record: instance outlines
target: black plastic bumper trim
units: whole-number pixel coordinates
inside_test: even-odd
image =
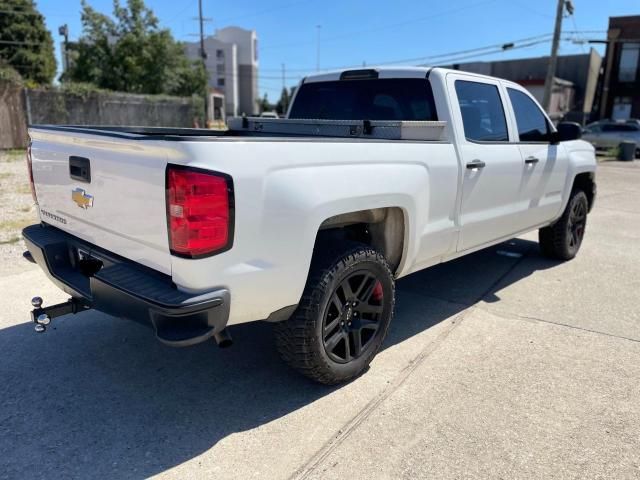
[[[57,286],[75,298],[80,298],[93,308],[108,314],[129,319],[153,326],[158,339],[169,345],[178,346],[190,345],[205,340],[226,327],[229,313],[230,295],[228,289],[220,288],[210,292],[193,294],[178,290],[170,277],[104,250],[47,224],[27,226],[23,231],[23,236],[33,259]],[[89,253],[91,260],[103,266],[96,272],[87,272],[77,249]]]

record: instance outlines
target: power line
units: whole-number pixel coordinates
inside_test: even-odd
[[[428,20],[456,13],[488,4],[493,3],[498,0],[485,0],[465,6],[458,7],[441,12],[417,18],[413,18],[398,22],[365,29],[357,30],[342,34],[328,37],[322,39],[323,42],[330,42],[356,36],[360,36],[364,34],[401,27],[409,24],[422,22]],[[316,42],[310,41],[305,42],[295,42],[261,47],[264,49],[274,49],[285,48],[291,46],[299,46],[312,45]]]
[[[491,49],[496,49],[490,53],[498,53],[516,49],[517,45],[510,48],[502,48],[507,45],[538,40],[542,40],[551,41],[552,33],[542,34],[510,41],[475,48],[437,54],[427,56],[381,61],[383,62],[367,61],[365,62],[370,65],[383,65],[400,64],[414,62],[421,62],[431,60],[439,60],[443,58],[483,51]],[[347,65],[324,67],[322,71],[361,67],[361,64],[353,64]],[[588,30],[571,30],[564,33],[569,34],[606,33],[606,31]],[[287,72],[294,72],[309,73],[314,71],[313,67],[305,68],[287,68]],[[280,71],[276,69],[267,69],[261,68],[261,71]]]
[[[475,53],[483,52],[487,50],[493,50],[489,53],[498,53],[502,51],[506,51],[516,49],[516,46],[506,49],[502,48],[508,44],[516,44],[522,42],[527,42],[541,40],[546,41],[550,40],[551,34],[548,33],[520,39],[507,42],[468,49],[431,55],[418,57],[400,59],[388,60],[381,62],[367,61],[367,64],[380,66],[384,65],[399,64],[414,62],[421,62],[429,60],[435,60],[442,61],[442,59]],[[323,71],[330,70],[335,70],[360,67],[362,65],[344,65],[323,68]],[[305,72],[312,72],[313,68],[299,69],[293,69],[289,68],[288,71]]]

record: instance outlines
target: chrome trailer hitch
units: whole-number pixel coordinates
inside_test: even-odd
[[[43,301],[42,297],[35,297],[30,301],[34,308],[31,312],[31,318],[35,325],[34,330],[38,333],[44,333],[47,327],[51,322],[53,318],[69,314],[75,314],[92,308],[86,301],[72,297],[64,303],[42,307]]]

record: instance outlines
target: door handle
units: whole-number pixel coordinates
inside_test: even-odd
[[[525,164],[535,164],[539,162],[539,159],[535,157],[532,156],[525,159]]]
[[[467,169],[474,170],[484,168],[487,164],[483,161],[478,160],[474,160],[472,161],[467,163],[466,166]]]

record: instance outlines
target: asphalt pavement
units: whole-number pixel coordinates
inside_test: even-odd
[[[35,266],[25,263],[23,271],[0,277],[0,478],[235,478],[354,478],[576,478],[640,479],[640,163],[605,162],[597,173],[599,193],[578,258],[563,264],[541,258],[534,233],[404,278],[398,282],[397,314],[383,349],[363,376],[339,388],[316,385],[288,369],[275,354],[271,324],[257,323],[233,327],[234,347],[220,351],[212,342],[187,349],[165,348],[142,326],[91,311],[55,320],[48,333],[37,335],[28,321],[31,296],[41,295],[47,304],[66,299]]]

